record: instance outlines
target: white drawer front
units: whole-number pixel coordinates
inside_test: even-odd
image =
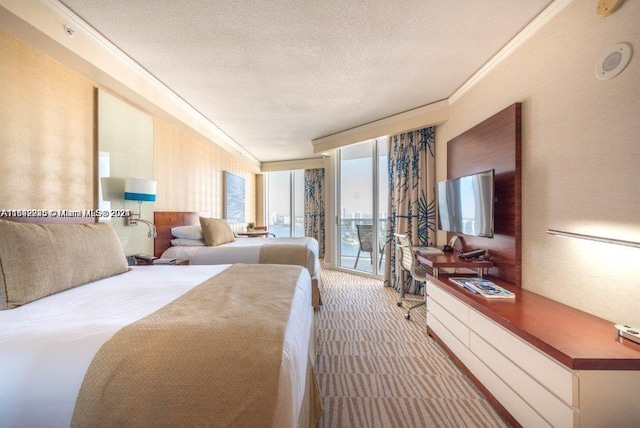
[[[545,420],[520,397],[500,378],[474,355],[467,366],[476,377],[513,417],[524,427],[534,427],[539,428],[552,426]]]
[[[575,414],[573,409],[562,401],[488,343],[473,332],[470,335],[470,349],[480,360],[512,389],[546,420],[553,426],[564,427],[570,427],[574,425]]]
[[[434,300],[454,316],[467,325],[469,324],[469,307],[465,304],[438,287],[438,286],[428,281],[427,284],[427,289],[428,299],[432,299]]]
[[[551,427],[548,423],[512,390],[485,365],[465,346],[436,318],[432,316],[428,318],[428,325],[434,332],[456,356],[478,379],[491,393],[510,413],[522,426],[529,427]]]
[[[437,319],[461,342],[468,347],[469,345],[469,328],[450,313],[436,301],[432,300],[429,305],[429,311],[427,315],[427,325],[429,325],[429,320],[433,318]]]
[[[433,317],[428,317],[428,326],[446,345],[467,368],[470,363],[470,359],[474,358],[468,347],[464,345],[436,318],[432,316]]]
[[[472,331],[476,333],[524,371],[551,391],[569,406],[578,407],[578,396],[573,392],[577,390],[578,380],[572,372],[541,352],[506,330],[475,310],[470,310],[470,326]]]

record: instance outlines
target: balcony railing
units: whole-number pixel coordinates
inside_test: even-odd
[[[366,219],[341,219],[339,228],[340,236],[340,266],[353,269],[356,261],[359,247],[359,243],[356,225],[372,225],[374,220],[370,218]],[[381,260],[386,242],[386,219],[380,219],[378,222],[378,242],[373,245],[378,248],[378,257],[375,263],[379,275],[382,275],[384,267],[384,259]],[[374,262],[370,259],[376,255],[369,253],[361,252],[358,263],[354,269],[373,273]]]

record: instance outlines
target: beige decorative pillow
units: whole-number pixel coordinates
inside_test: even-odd
[[[115,232],[109,224],[31,224],[0,220],[0,299],[0,309],[10,309],[58,292],[101,279],[129,271],[123,248]]]
[[[225,243],[234,242],[235,240],[235,236],[230,226],[226,220],[220,219],[200,217],[200,222],[202,229],[203,236],[207,246],[217,246]]]

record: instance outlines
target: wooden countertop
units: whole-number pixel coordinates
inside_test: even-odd
[[[492,277],[486,278],[517,294],[515,300],[507,299],[490,300],[474,294],[448,280],[448,275],[440,274],[439,278],[429,278],[433,283],[467,304],[522,339],[567,367],[576,370],[640,370],[640,345],[618,336],[618,332],[613,323],[595,316],[534,293],[524,290]]]

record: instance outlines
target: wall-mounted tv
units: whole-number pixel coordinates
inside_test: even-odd
[[[494,232],[494,204],[495,200],[494,175],[494,170],[491,170],[439,182],[437,187],[438,209],[438,226],[440,230],[468,235],[493,238]]]

